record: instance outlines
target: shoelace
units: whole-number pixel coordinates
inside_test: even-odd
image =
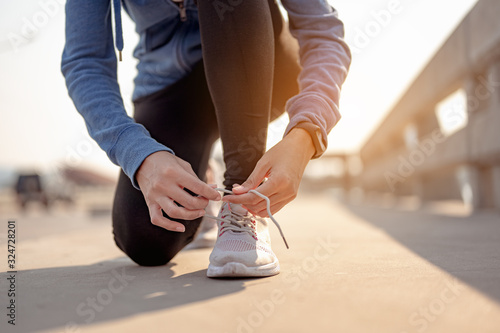
[[[224,218],[220,218],[215,216],[209,215],[205,215],[206,217],[214,219],[226,224],[222,227],[227,230],[242,231],[246,231],[250,233],[254,238],[256,232],[254,229],[252,217],[250,216],[244,216],[230,209],[230,205],[228,202],[229,210],[229,215]],[[260,197],[266,201],[266,207],[269,217],[278,229],[287,249],[289,249],[289,247],[283,232],[279,224],[274,217],[271,212],[270,207],[270,201],[268,197],[255,190],[250,190],[247,192],[255,194]],[[215,188],[215,190],[223,192],[230,194],[234,194],[232,191],[221,188]]]
[[[221,222],[221,227],[219,236],[223,234],[227,230],[232,230],[238,232],[244,231],[249,233],[253,238],[257,240],[256,231],[254,225],[255,223],[251,216],[245,216],[232,210],[230,203],[228,206],[229,213],[220,217],[208,216],[217,220]]]

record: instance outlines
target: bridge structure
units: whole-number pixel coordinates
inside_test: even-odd
[[[500,11],[500,0],[480,0],[442,46],[369,138],[360,151],[364,171],[350,182],[362,188],[365,192],[378,193],[391,193],[397,196],[414,195],[424,201],[461,199],[473,209],[493,208],[500,209],[500,21],[497,15]],[[461,127],[447,133],[442,126],[446,123],[460,123]]]

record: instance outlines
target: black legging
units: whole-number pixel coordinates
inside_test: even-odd
[[[297,76],[300,70],[298,63],[298,47],[284,23],[277,5],[271,0],[243,1],[223,13],[209,1],[198,1],[203,53],[203,61],[196,65],[192,72],[176,83],[158,92],[135,101],[135,120],[147,128],[154,139],[172,149],[177,156],[189,162],[200,179],[204,180],[210,152],[213,144],[220,135],[223,146],[226,169],[224,185],[229,188],[235,183],[242,183],[250,174],[265,150],[268,122],[283,113],[286,100],[298,92]],[[184,233],[172,232],[151,224],[147,206],[141,192],[133,188],[127,176],[122,171],[116,190],[113,209],[113,230],[116,243],[132,260],[141,265],[150,266],[166,264],[186,245],[192,240],[201,220],[179,221],[187,227]]]

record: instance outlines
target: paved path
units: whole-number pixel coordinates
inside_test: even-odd
[[[273,246],[281,261],[282,273],[276,277],[260,279],[214,280],[205,277],[210,250],[194,250],[181,252],[168,266],[153,268],[138,267],[122,255],[113,244],[109,216],[90,219],[81,214],[60,213],[49,215],[30,214],[18,217],[18,272],[16,276],[16,327],[8,326],[5,314],[0,315],[0,332],[228,332],[382,332],[386,333],[439,332],[500,332],[500,214],[484,213],[468,217],[439,215],[426,212],[409,212],[342,205],[324,193],[316,195],[301,193],[297,201],[278,214],[291,248],[286,250],[279,237],[277,230],[273,230]],[[8,273],[1,273],[0,288],[0,308],[7,312]],[[2,222],[0,253],[5,258],[5,225]],[[6,272],[5,259],[0,260],[2,272]]]

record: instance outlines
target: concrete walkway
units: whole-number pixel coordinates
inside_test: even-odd
[[[286,250],[277,231],[273,230],[273,247],[281,261],[282,273],[275,277],[259,279],[215,280],[205,278],[210,250],[194,250],[181,252],[167,267],[140,268],[123,256],[113,243],[109,215],[91,219],[82,214],[63,212],[47,215],[32,213],[18,218],[18,272],[16,276],[16,327],[7,323],[8,290],[9,286],[6,264],[6,222],[1,224],[0,264],[2,269],[0,284],[0,332],[207,332],[361,332],[408,333],[419,332],[500,332],[500,214],[484,213],[469,217],[442,215],[422,211],[409,212],[342,205],[326,194],[301,193],[296,201],[277,215],[290,245],[290,250]],[[1,216],[4,222],[9,216]]]

